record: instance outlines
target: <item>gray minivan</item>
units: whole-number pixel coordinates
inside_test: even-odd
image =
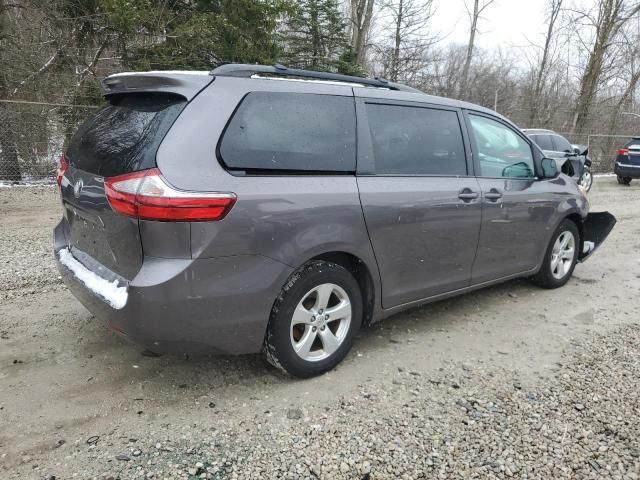
[[[609,213],[588,214],[589,203],[574,181],[560,173],[558,160],[548,159],[515,125],[493,111],[468,103],[426,95],[411,88],[382,80],[289,69],[281,66],[226,65],[209,72],[156,72],[115,74],[102,81],[107,104],[79,128],[61,159],[57,177],[63,205],[63,218],[54,230],[55,254],[61,274],[72,293],[95,315],[106,320],[112,329],[155,352],[265,353],[271,363],[294,376],[308,377],[330,370],[345,357],[359,328],[408,308],[518,277],[529,277],[545,288],[565,285],[577,262],[587,258],[612,230],[615,220]]]

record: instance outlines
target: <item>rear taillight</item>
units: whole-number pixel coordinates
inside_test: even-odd
[[[621,155],[625,156],[629,154],[629,150],[627,148],[617,149],[617,155]]]
[[[231,193],[206,193],[182,191],[174,188],[165,181],[158,169],[152,169],[104,179],[105,191],[108,200],[113,210],[124,215],[145,220],[168,221],[212,221],[219,220],[225,217],[236,201],[236,196]]]
[[[62,183],[62,180],[68,168],[68,164],[65,157],[64,153],[60,155],[58,167],[56,173],[56,181],[59,187]]]

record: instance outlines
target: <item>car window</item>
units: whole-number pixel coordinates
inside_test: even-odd
[[[98,175],[108,177],[150,168],[156,166],[156,153],[164,136],[187,103],[186,99],[175,94],[159,93],[128,93],[108,97],[108,103],[82,125],[74,135],[65,154],[67,161],[76,168]]]
[[[634,138],[625,145],[625,148],[628,148],[632,146],[640,146],[640,139],[636,139]]]
[[[510,128],[499,122],[486,117],[471,114],[469,117],[473,133],[480,166],[480,175],[487,177],[535,177],[535,171],[533,157],[530,145]]]
[[[467,169],[463,139],[457,113],[453,111],[418,107],[376,104],[367,104],[366,108],[374,151],[376,174],[391,175],[440,175],[455,176],[467,174]]]
[[[534,142],[543,150],[553,151],[554,147],[551,140],[551,135],[543,134],[532,135],[531,137]]]
[[[256,170],[273,170],[351,172],[355,171],[356,134],[355,105],[352,97],[276,92],[252,92],[245,97],[230,122],[221,141],[219,150],[222,161],[229,169]]]
[[[569,142],[565,138],[558,135],[553,135],[552,137],[554,145],[554,150],[560,152],[573,152],[573,148]]]

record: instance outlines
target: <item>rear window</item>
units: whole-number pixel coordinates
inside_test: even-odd
[[[245,97],[228,125],[220,144],[219,151],[222,162],[230,169],[253,171],[268,171],[355,172],[356,145],[354,101],[352,97],[275,92],[252,92]]]
[[[554,147],[552,142],[551,135],[541,134],[531,135],[530,137],[542,150],[553,151]]]
[[[640,138],[634,138],[628,142],[625,146],[625,148],[628,148],[632,146],[640,146]]]
[[[563,152],[567,152],[572,153],[573,149],[570,143],[565,138],[558,135],[557,135],[552,136],[552,137],[554,145],[556,151]]]
[[[186,99],[178,95],[163,93],[135,93],[110,97],[107,104],[81,126],[74,136],[65,154],[67,160],[72,166],[97,175],[108,177],[155,167],[156,163],[155,159],[157,150],[162,139],[177,117],[186,103]]]

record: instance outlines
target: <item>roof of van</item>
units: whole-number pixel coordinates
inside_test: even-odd
[[[412,87],[378,78],[367,78],[306,70],[292,69],[279,65],[274,66],[239,64],[225,64],[211,71],[167,70],[163,71],[129,72],[116,73],[105,78],[102,83],[103,91],[106,96],[119,93],[142,91],[174,92],[191,99],[203,88],[213,81],[216,76],[252,79],[262,79],[286,81],[303,81],[309,83],[344,85],[366,89],[366,95],[361,90],[355,94],[360,97],[393,98],[409,101],[424,102],[466,109],[490,114],[498,117],[514,126],[513,122],[493,110],[460,100],[427,94]],[[524,132],[531,133],[534,129],[525,129]],[[553,132],[545,130],[536,130],[542,132]]]

